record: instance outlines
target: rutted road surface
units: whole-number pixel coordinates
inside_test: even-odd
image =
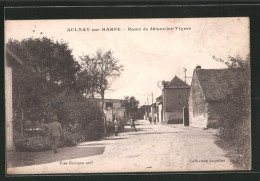
[[[137,132],[132,132],[128,126],[126,126],[126,132],[121,133],[117,136],[112,136],[105,138],[101,141],[87,142],[82,143],[75,147],[71,148],[60,148],[58,154],[53,154],[51,151],[38,153],[34,153],[34,165],[8,168],[8,173],[27,174],[63,173],[99,173],[122,172],[163,172],[186,171],[200,171],[235,170],[234,166],[225,155],[226,153],[214,143],[215,139],[214,130],[203,130],[199,128],[184,127],[183,125],[176,125],[154,124],[150,125],[148,121],[140,120],[136,122]]]

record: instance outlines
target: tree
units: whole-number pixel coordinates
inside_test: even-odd
[[[146,105],[143,105],[138,108],[137,118],[139,119],[143,119],[145,114],[146,109]]]
[[[231,72],[232,70],[235,74],[236,72],[236,77],[239,83],[238,87],[239,86],[241,86],[245,88],[244,96],[249,96],[250,92],[250,58],[248,54],[245,60],[240,56],[239,55],[235,57],[229,56],[227,61],[226,59],[226,61],[220,58],[213,56],[213,59],[216,61],[224,63]]]
[[[68,48],[68,43],[55,41],[48,38],[44,37],[42,38],[30,38],[19,41],[10,39],[6,45],[9,50],[23,61],[23,66],[14,66],[13,83],[13,93],[14,121],[14,125],[23,129],[23,120],[28,119],[35,122],[41,120],[42,118],[51,119],[52,114],[56,111],[47,106],[51,97],[62,91],[66,88],[70,88],[74,86],[76,81],[76,75],[80,68],[78,63],[74,59],[72,55],[72,50]],[[21,119],[20,124],[17,122]],[[6,58],[12,58],[11,56]]]
[[[130,96],[125,96],[125,97],[124,101],[125,99],[124,105],[126,113],[126,115],[127,117],[132,116],[135,118],[137,117],[139,102],[134,96],[128,97]]]
[[[109,88],[109,80],[116,77],[120,76],[120,70],[123,66],[122,65],[118,65],[118,60],[114,58],[112,51],[110,50],[106,52],[102,52],[101,50],[97,50],[94,56],[87,55],[80,57],[82,64],[81,63],[82,69],[81,74],[80,74],[83,78],[86,77],[85,81],[88,81],[82,86],[86,88],[85,93],[90,94],[93,99],[94,99],[96,93],[100,96],[102,100],[102,104],[101,109],[103,116],[104,114],[103,109],[104,105],[104,101],[105,93]],[[104,115],[104,131],[106,135],[106,120]]]
[[[227,61],[220,58],[213,57],[213,59],[219,62],[226,64],[228,68],[236,79],[236,84],[234,87],[233,92],[228,98],[225,103],[225,109],[223,109],[220,115],[220,123],[222,128],[221,137],[224,141],[226,145],[233,148],[237,153],[235,157],[232,161],[236,164],[243,167],[248,168],[250,167],[251,157],[250,158],[251,143],[250,139],[251,135],[250,114],[251,109],[250,94],[250,60],[249,56],[244,60],[239,56],[233,57],[229,56]]]
[[[70,86],[75,83],[76,75],[80,68],[79,64],[75,61],[72,55],[72,50],[68,48],[68,44],[65,42],[56,42],[46,37],[41,38],[31,38],[25,39],[20,42],[16,40],[9,40],[6,46],[16,55],[21,58],[24,62],[25,66],[33,72],[38,73],[45,77],[48,82],[54,83],[60,87],[64,88],[64,86]]]

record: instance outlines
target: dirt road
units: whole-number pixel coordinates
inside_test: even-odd
[[[8,169],[8,173],[38,174],[51,173],[99,173],[122,172],[163,172],[186,171],[196,171],[231,170],[235,169],[233,165],[227,157],[225,157],[225,152],[214,143],[215,139],[214,130],[203,130],[199,128],[184,127],[183,125],[176,125],[154,124],[150,125],[148,121],[143,120],[139,120],[136,125],[138,132],[131,132],[129,125],[124,133],[119,133],[119,136],[114,136],[108,137],[100,141],[88,142],[82,143],[75,147],[71,148],[64,148],[60,149],[58,155],[51,152],[45,152],[34,154],[34,160],[40,159],[34,162],[35,165],[15,167]],[[44,162],[44,157],[52,157],[54,158]],[[95,155],[93,150],[97,150]]]

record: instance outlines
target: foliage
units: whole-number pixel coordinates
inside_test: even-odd
[[[137,114],[138,110],[139,102],[134,96],[128,97],[130,96],[125,96],[124,103],[124,105],[123,105],[125,108],[126,115],[129,119],[129,116],[134,116],[132,117],[137,118]]]
[[[105,93],[109,88],[109,79],[114,78],[120,76],[120,70],[122,67],[122,65],[118,65],[118,60],[114,58],[113,54],[111,50],[108,51],[103,53],[101,50],[98,50],[94,56],[87,55],[80,57],[82,70],[79,75],[79,81],[82,86],[84,93],[88,94],[92,94],[91,95],[94,100],[94,95],[97,94],[102,98],[102,108],[103,108],[104,102]],[[106,134],[106,121],[104,118],[104,130]],[[84,82],[84,81],[86,77],[88,78],[88,82]],[[101,108],[101,110],[103,114],[103,109],[102,110]]]
[[[64,42],[54,42],[52,39],[45,38],[31,38],[20,41],[13,40],[9,40],[6,46],[11,52],[23,61],[23,65],[18,65],[14,66],[13,77],[13,113],[14,121],[15,143],[18,150],[29,151],[42,151],[50,149],[50,141],[47,135],[48,129],[48,124],[52,121],[53,117],[57,115],[62,126],[64,133],[60,141],[60,146],[72,146],[80,142],[90,139],[100,138],[103,134],[103,130],[100,129],[103,125],[101,110],[97,106],[95,102],[83,96],[85,87],[84,82],[89,82],[89,77],[80,76],[84,69],[74,59],[72,55],[72,50],[68,49],[68,44]],[[8,59],[14,58],[9,56]],[[36,127],[38,131],[34,131]],[[95,89],[88,89],[93,91]]]
[[[94,56],[87,55],[80,57],[82,70],[79,75],[83,76],[81,77],[86,77],[88,78],[88,82],[86,82],[85,87],[86,85],[85,89],[90,89],[91,92],[94,92],[98,94],[102,97],[104,97],[104,95],[105,91],[109,89],[109,80],[110,78],[114,78],[120,76],[120,70],[122,67],[122,65],[118,65],[118,60],[114,58],[113,54],[111,50],[108,51],[103,53],[101,50],[98,50]],[[94,88],[94,90],[93,90],[89,88]]]
[[[151,105],[143,105],[138,108],[137,117],[139,119],[143,119],[146,111],[147,115],[149,115],[151,111]]]
[[[100,120],[95,120],[93,121],[87,126],[85,132],[86,130],[86,140],[95,140],[100,139],[103,135],[104,130],[103,128],[104,126],[102,121]]]
[[[245,60],[240,56],[238,55],[235,57],[229,56],[227,61],[226,59],[226,61],[220,58],[218,58],[214,56],[213,57],[214,60],[220,62],[224,63],[229,69],[233,69],[233,70],[237,68],[242,69],[241,71],[248,71],[249,65],[250,60],[249,55],[247,56]]]
[[[103,127],[102,115],[100,110],[93,101],[93,100],[85,98],[83,95],[79,94],[73,90],[67,89],[60,94],[53,97],[54,99],[46,101],[51,104],[53,103],[57,108],[57,112],[59,121],[62,125],[64,134],[66,140],[72,144],[72,145],[86,140],[98,138],[103,135],[103,129],[100,129],[100,127],[104,128]],[[54,102],[57,101],[59,102]]]
[[[48,137],[44,137],[40,136],[39,137],[35,136],[33,137],[19,137],[19,138],[15,140],[15,143],[16,151],[46,151],[51,149],[52,148],[52,144],[50,139]]]
[[[67,43],[63,42],[55,42],[52,40],[45,37],[43,38],[33,38],[25,39],[20,42],[19,41],[10,39],[6,45],[9,50],[23,61],[23,66],[14,66],[13,81],[13,99],[14,121],[14,127],[21,130],[23,129],[24,121],[29,120],[33,122],[40,121],[44,118],[46,120],[50,120],[57,111],[51,107],[48,106],[46,100],[59,93],[64,89],[72,86],[75,84],[76,74],[79,70],[79,64],[74,59],[72,55]],[[13,57],[6,57],[11,59]]]
[[[232,72],[236,75],[238,85],[234,89],[232,94],[225,103],[225,108],[221,114],[220,124],[222,125],[220,136],[221,140],[225,142],[226,146],[236,151],[232,159],[234,163],[246,168],[250,168],[249,167],[251,160],[250,154],[251,148],[251,136],[250,113],[251,109],[250,96],[250,76],[249,55],[244,61],[241,57],[237,56],[238,57],[231,57],[226,61],[218,58],[212,57],[217,61],[225,63]]]
[[[68,48],[68,44],[64,42],[55,42],[48,38],[44,37],[42,38],[38,38],[34,39],[34,38],[25,39],[20,42],[15,40],[9,40],[6,46],[17,56],[22,60],[26,67],[32,71],[40,74],[49,82],[57,84],[61,87],[68,85],[73,85],[75,78],[76,74],[80,68],[78,63],[74,59],[72,55],[72,50]]]

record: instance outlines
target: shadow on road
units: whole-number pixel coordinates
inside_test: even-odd
[[[59,148],[57,154],[54,154],[53,151],[37,152],[7,152],[7,163],[8,163],[7,167],[16,167],[34,165],[42,164],[61,161],[66,160],[84,157],[87,157],[101,154],[105,151],[105,146],[101,146],[93,147],[95,146],[87,147],[88,145],[86,146],[81,146],[71,147]]]
[[[88,142],[85,142],[81,143],[77,146],[103,146],[107,144],[103,143],[94,143]],[[93,140],[93,142],[94,142],[94,141]]]
[[[135,135],[146,135],[153,134],[151,135],[158,134],[163,134],[172,133],[170,134],[175,133],[180,133],[178,132],[138,132],[140,133],[136,132]]]
[[[125,131],[120,133],[129,132],[134,132],[134,130],[132,130],[130,126],[129,127],[125,127],[124,130]],[[153,129],[151,128],[138,128],[136,125],[136,130],[139,131],[145,131]]]
[[[103,140],[117,140],[124,139],[126,138],[118,137],[106,137],[108,138],[103,138]]]

